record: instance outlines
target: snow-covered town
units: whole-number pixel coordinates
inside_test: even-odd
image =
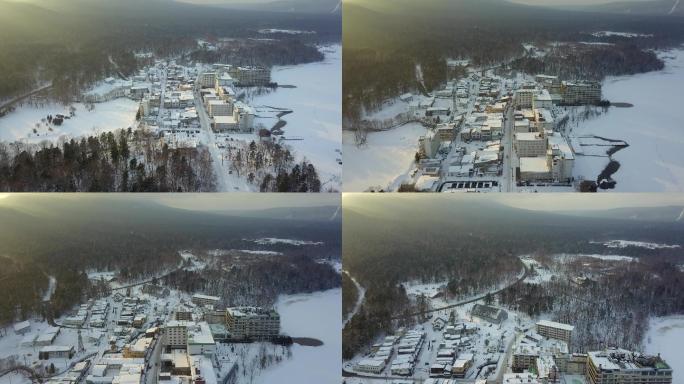
[[[204,184],[197,190],[234,191],[270,191],[268,180],[295,163],[316,166],[320,181],[311,190],[330,191],[339,190],[341,182],[340,111],[341,79],[341,46],[318,46],[325,58],[322,62],[280,67],[245,66],[224,64],[205,64],[158,57],[151,53],[137,53],[135,59],[149,64],[132,76],[121,75],[104,79],[81,95],[81,99],[64,106],[50,99],[40,92],[3,106],[0,110],[0,139],[10,148],[31,148],[49,144],[53,145],[112,132],[118,136],[118,131],[143,132],[149,138],[144,145],[172,150],[199,151],[199,160],[190,164]],[[198,49],[215,50],[220,48],[222,39],[211,43],[198,39]],[[138,163],[149,163],[151,155],[142,148],[134,153]],[[320,87],[324,79],[329,86]]]
[[[3,329],[0,338],[0,359],[4,368],[0,383],[154,383],[268,383],[274,377],[284,374],[293,377],[311,377],[305,366],[317,360],[322,371],[319,377],[336,376],[341,346],[339,331],[340,290],[336,289],[310,294],[282,295],[273,307],[242,306],[225,308],[218,306],[222,298],[201,293],[188,294],[163,285],[160,276],[140,282],[121,284],[118,272],[92,272],[87,275],[92,282],[110,293],[98,299],[91,299],[59,318],[32,318]],[[181,251],[183,270],[202,271],[207,265],[188,251]],[[314,309],[326,308],[327,318],[302,320],[301,313],[311,313]],[[57,281],[51,280],[51,286],[44,299],[47,304]]]
[[[505,64],[487,67],[473,66],[469,60],[447,60],[447,73],[457,73],[438,90],[432,92],[408,93],[386,101],[379,110],[368,113],[357,126],[345,130],[343,138],[346,158],[344,173],[344,191],[525,192],[623,191],[636,192],[682,190],[681,158],[677,159],[675,142],[680,142],[680,133],[673,131],[676,97],[671,97],[681,79],[682,50],[658,52],[666,64],[667,71],[608,78],[602,82],[538,74],[534,76],[511,69]],[[555,46],[541,48],[530,43],[523,45],[526,57],[542,57]],[[415,69],[417,83],[422,84],[421,67]],[[595,36],[607,36],[605,31]]]
[[[512,280],[488,291],[470,297],[448,298],[446,283],[430,283],[408,282],[403,285],[410,299],[428,303],[423,311],[407,316],[421,316],[423,321],[412,327],[403,327],[383,336],[368,350],[343,363],[343,383],[348,384],[367,384],[385,382],[396,384],[421,383],[425,384],[486,383],[518,384],[522,383],[543,384],[553,383],[594,384],[628,381],[638,383],[681,383],[681,360],[678,352],[673,351],[684,324],[682,317],[653,318],[641,350],[628,350],[607,339],[605,345],[579,348],[575,345],[580,337],[575,335],[575,325],[552,320],[549,313],[533,316],[508,308],[497,300],[496,295],[508,287],[521,283],[543,286],[549,282],[568,281],[577,286],[591,284],[593,280],[607,273],[618,263],[630,263],[633,258],[621,258],[608,255],[565,255],[554,255],[552,264],[542,263],[534,256],[520,256],[524,271]],[[632,242],[629,246],[653,249],[663,244]],[[587,269],[579,273],[569,267],[571,263],[583,262]],[[611,324],[595,323],[589,332],[599,332]],[[605,244],[606,248],[625,241],[616,240]]]

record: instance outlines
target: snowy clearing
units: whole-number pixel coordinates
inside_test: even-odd
[[[652,250],[659,249],[669,249],[680,248],[680,245],[672,245],[655,243],[634,241],[622,240],[612,240],[605,242],[599,242],[591,241],[590,244],[602,244],[608,248],[618,248],[637,247],[644,248]]]
[[[297,246],[310,245],[322,245],[325,243],[318,241],[311,241],[291,239],[273,238],[261,238],[253,240],[244,239],[247,241],[251,241],[257,244],[262,245],[287,244]]]
[[[75,108],[75,116],[65,120],[61,126],[49,125],[41,120],[49,115],[64,114],[69,116],[69,107],[56,104],[51,104],[44,106],[36,107],[25,105],[18,107],[15,111],[0,119],[0,140],[10,142],[19,141],[31,143],[39,143],[47,140],[56,143],[61,137],[71,138],[111,131],[134,126],[136,113],[139,106],[137,102],[123,97],[112,101],[95,104],[94,110],[88,111],[84,105],[80,103],[72,104]]]
[[[417,123],[411,123],[388,131],[378,132],[372,132],[368,134],[366,145],[359,147],[354,144],[354,132],[344,131],[344,140],[345,161],[344,172],[344,192],[361,192],[373,187],[379,186],[383,188],[392,187],[397,187],[401,184],[415,159],[415,154],[418,148],[418,139],[426,134],[427,129]]]
[[[235,250],[242,253],[258,255],[282,255],[282,253],[280,252],[275,251],[257,250]]]
[[[559,261],[564,262],[569,262],[575,260],[579,258],[591,258],[598,259],[606,261],[624,261],[629,262],[634,261],[637,259],[629,256],[613,255],[588,254],[560,254],[555,256]]]

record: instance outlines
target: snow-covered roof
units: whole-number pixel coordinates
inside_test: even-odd
[[[19,332],[27,329],[31,326],[29,321],[22,321],[24,322],[20,322],[13,325],[13,328],[15,332]]]
[[[541,320],[536,323],[539,326],[543,326],[572,331],[574,330],[574,326],[567,324],[545,320]]]
[[[548,161],[547,163],[546,157],[520,157],[520,171],[525,173],[542,173],[549,171]]]

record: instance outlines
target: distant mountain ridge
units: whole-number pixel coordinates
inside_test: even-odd
[[[684,1],[680,0],[661,0],[643,1],[618,1],[602,4],[555,7],[569,10],[590,12],[609,13],[631,15],[673,16],[684,17]]]
[[[198,4],[231,9],[256,10],[276,12],[311,13],[322,14],[326,14],[334,13],[341,14],[341,0],[285,0],[263,1],[257,1],[251,2],[247,0],[226,1],[224,0],[175,0],[176,2]]]

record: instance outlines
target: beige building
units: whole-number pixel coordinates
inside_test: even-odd
[[[205,72],[200,75],[199,80],[200,86],[204,88],[214,88],[216,83],[216,78],[217,76],[215,72]]]
[[[238,339],[255,339],[259,340],[268,339],[278,336],[280,331],[280,316],[275,310],[256,307],[236,307],[227,309],[226,314],[226,325],[233,338]]]
[[[532,108],[535,95],[537,93],[536,89],[517,89],[514,94],[514,102],[517,107],[528,108]]]
[[[261,86],[269,84],[271,81],[271,72],[269,68],[253,66],[249,67],[233,67],[229,73],[238,85],[243,86]]]
[[[166,323],[164,327],[162,332],[164,344],[172,348],[186,348],[187,344],[188,336],[188,326],[193,323],[188,321],[183,321],[173,320]]]
[[[562,103],[568,105],[579,105],[594,104],[601,101],[602,93],[602,86],[600,82],[582,81],[584,82],[563,82],[561,88]]]
[[[207,111],[211,117],[218,116],[231,116],[233,113],[233,104],[222,100],[212,100],[207,103]]]
[[[519,157],[533,157],[546,156],[547,153],[548,141],[546,137],[543,133],[531,132],[527,133],[523,132],[521,133],[515,133],[514,138],[516,152]]]

